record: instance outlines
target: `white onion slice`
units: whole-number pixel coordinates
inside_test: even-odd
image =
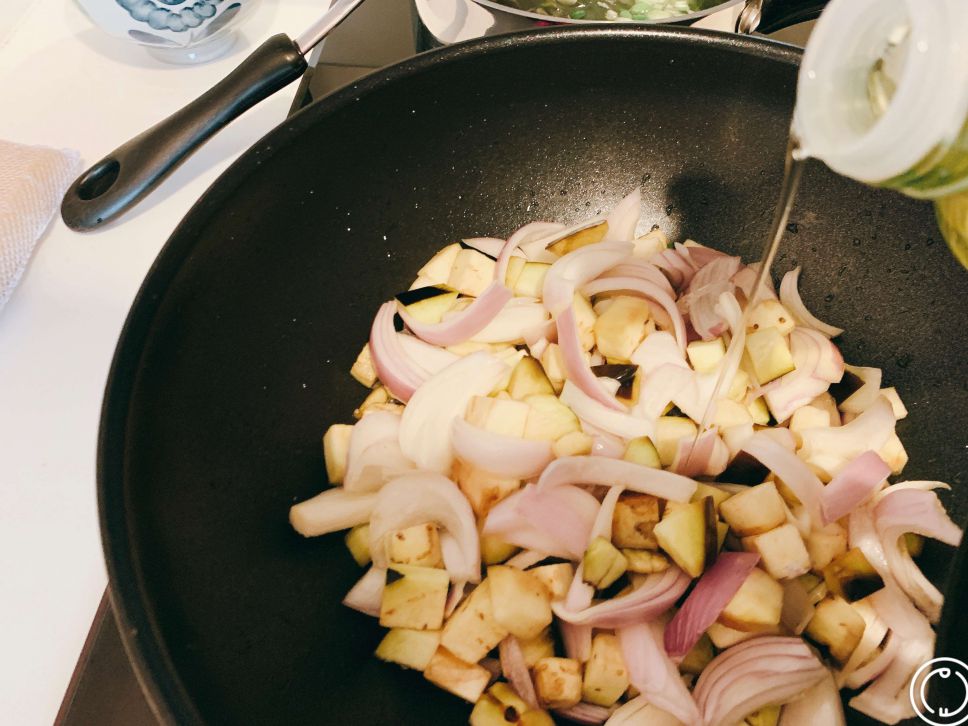
[[[717,476],[726,470],[730,458],[729,449],[719,436],[715,428],[704,432],[694,439],[689,436],[684,437],[677,442],[675,455],[670,468],[675,472],[688,477],[707,476]]]
[[[566,254],[555,262],[548,271],[544,281],[542,299],[549,312],[556,317],[572,304],[575,292],[584,284],[631,257],[633,245],[627,242],[603,242],[583,247]]]
[[[523,700],[533,709],[539,708],[537,697],[528,667],[518,640],[512,635],[508,635],[499,645],[499,650],[501,669],[508,681],[519,697]]]
[[[426,375],[408,359],[394,328],[393,319],[397,305],[394,300],[382,305],[375,316],[371,329],[369,347],[373,363],[379,379],[395,398],[404,402],[408,401],[416,389],[423,383]]]
[[[467,341],[485,329],[495,318],[514,295],[503,283],[493,282],[467,308],[446,317],[439,323],[431,324],[421,322],[415,318],[401,304],[398,311],[406,326],[419,338],[429,343],[440,346],[454,345]]]
[[[560,396],[561,401],[572,409],[581,421],[605,432],[626,439],[630,439],[642,436],[650,436],[653,432],[653,427],[650,422],[623,412],[606,406],[589,396],[574,383],[570,380],[566,380]],[[618,456],[624,453],[624,447]]]
[[[619,707],[606,722],[606,726],[686,726],[681,721],[665,711],[658,708],[649,702],[644,695],[639,695]]]
[[[606,722],[615,710],[614,706],[608,708],[584,702],[580,702],[574,706],[564,709],[555,709],[556,714],[573,722],[590,726],[597,726]]]
[[[506,241],[498,238],[482,237],[476,238],[469,238],[461,240],[465,246],[471,247],[485,255],[496,259],[506,245]]]
[[[697,487],[697,482],[674,473],[647,467],[628,461],[587,456],[559,457],[544,470],[538,481],[538,488],[551,488],[567,484],[618,486],[641,493],[651,494],[660,498],[681,502],[689,502]]]
[[[691,281],[696,272],[697,268],[688,257],[680,252],[680,247],[673,249],[666,249],[651,257],[650,261],[666,273],[674,287],[684,289]]]
[[[760,266],[760,262],[754,262],[740,269],[733,278],[733,281],[736,285],[744,294],[748,303],[752,298],[752,291],[759,273]],[[757,304],[766,300],[776,300],[777,297],[771,277],[768,274],[763,281],[760,290],[756,296],[756,300]]]
[[[569,609],[567,598],[565,603],[553,603],[552,607],[555,613],[561,620],[580,625],[586,625],[599,628],[616,628],[652,620],[664,613],[677,601],[689,586],[691,578],[674,565],[661,573],[648,575],[640,586],[629,593],[590,606],[582,610]]]
[[[395,333],[406,357],[411,361],[413,365],[424,373],[423,380],[430,377],[457,360],[460,356],[438,346],[427,343],[412,335],[404,333]]]
[[[689,369],[684,353],[670,333],[663,331],[657,331],[647,336],[632,354],[631,362],[639,366],[641,374],[647,377],[666,365],[671,365],[685,369]]]
[[[770,470],[789,487],[804,506],[812,522],[817,523],[821,521],[820,499],[823,492],[823,484],[803,461],[797,456],[761,433],[756,433],[743,444],[742,450],[751,455]]]
[[[573,560],[580,559],[585,550],[592,524],[578,512],[571,508],[568,503],[552,491],[537,489],[534,485],[528,484],[516,499],[517,513],[536,529],[547,534],[564,547]]]
[[[641,213],[641,188],[637,188],[626,196],[612,209],[607,218],[608,228],[602,241],[606,242],[617,241],[629,241],[634,240]]]
[[[470,339],[476,342],[517,344],[526,342],[529,338],[533,339],[536,333],[544,336],[549,330],[550,317],[542,304],[534,299],[526,298],[512,298],[483,329],[473,335]]]
[[[840,410],[846,413],[859,414],[866,410],[881,394],[882,371],[878,368],[851,366],[847,364],[844,369],[859,377],[864,383],[859,389],[855,391],[839,405]]]
[[[875,653],[889,632],[887,626],[878,616],[875,609],[865,598],[851,604],[864,620],[865,626],[861,640],[854,649],[849,658],[841,670],[835,673],[838,687],[848,686],[853,689],[858,689],[881,673],[883,669],[867,673],[861,672],[861,664],[869,665],[868,662]]]
[[[376,502],[376,495],[371,493],[353,493],[345,491],[342,487],[334,487],[295,505],[290,508],[289,520],[294,529],[305,537],[317,536],[346,529],[364,523],[369,519]]]
[[[824,726],[846,726],[841,697],[837,686],[832,677],[828,674],[799,698],[788,703],[781,710],[779,726],[816,726],[820,723]]]
[[[687,334],[683,317],[672,297],[665,292],[661,287],[647,280],[631,277],[601,277],[585,284],[581,291],[590,296],[611,292],[628,292],[645,298],[658,304],[671,320],[677,341],[681,350],[684,351],[687,343]]]
[[[675,297],[675,292],[665,274],[653,264],[647,261],[635,258],[631,258],[607,271],[602,277],[606,278],[615,277],[629,277],[642,279],[654,283],[671,297]]]
[[[524,439],[519,437],[501,434],[485,430],[470,424],[462,418],[454,418],[452,430],[452,442],[456,455],[465,462],[473,466],[503,477],[522,479],[538,475],[554,457],[551,444],[546,441]]]
[[[882,633],[883,647],[880,652],[875,654],[869,661],[858,667],[844,680],[844,685],[853,689],[860,689],[878,677],[886,670],[896,657],[902,643],[902,639],[888,629],[885,624],[883,633],[887,633],[886,641]],[[876,645],[871,652],[877,650]]]
[[[347,456],[347,469],[344,478],[344,489],[349,492],[364,492],[377,490],[389,479],[414,468],[413,462],[406,458],[399,446],[398,439],[401,418],[399,414],[388,411],[373,411],[365,414],[359,422],[353,426]]]
[[[459,581],[451,584],[445,604],[444,614],[445,618],[449,618],[453,613],[463,599],[467,583],[464,581]]]
[[[914,717],[914,711],[909,695],[910,680],[916,669],[933,657],[933,645],[922,641],[905,641],[887,667],[869,687],[849,701],[850,707],[888,724],[894,724],[903,719]]]
[[[790,336],[792,356],[796,366],[795,370],[762,387],[769,408],[778,422],[784,422],[800,407],[810,404],[813,399],[827,391],[831,383],[841,380],[845,368],[842,356],[835,345],[815,331],[804,329],[794,329]]]
[[[379,617],[386,575],[386,568],[371,567],[351,589],[343,599],[343,605],[373,617]]]
[[[522,245],[532,240],[541,238],[563,230],[565,226],[557,223],[539,222],[534,222],[525,225],[517,230],[510,236],[497,257],[494,280],[503,284],[506,282],[507,270],[510,258],[517,253],[522,254],[532,261],[545,261],[536,259],[536,255],[529,255],[523,251],[519,253],[518,248]],[[544,252],[544,246],[535,252]],[[550,253],[544,253],[550,256]]]
[[[781,282],[780,291],[780,301],[796,319],[799,325],[816,330],[829,338],[836,337],[843,333],[843,329],[824,323],[811,314],[802,301],[798,288],[798,280],[801,268],[797,267],[785,274]]]
[[[414,394],[403,412],[399,434],[400,445],[404,454],[420,468],[441,472],[449,472],[453,459],[453,453],[450,435],[453,419],[463,417],[470,398],[487,395],[508,371],[508,365],[484,351],[478,351],[458,360],[425,382]]]
[[[496,536],[511,544],[555,556],[577,559],[584,550],[584,543],[575,541],[570,549],[523,516],[518,507],[525,490],[519,490],[494,506],[488,514],[482,530],[482,534]],[[543,492],[543,496],[557,498],[561,504],[581,519],[580,532],[586,537],[593,524],[599,508],[599,502],[595,497],[580,488],[571,486],[561,486],[552,491]],[[566,532],[566,536],[570,539],[571,535]]]
[[[431,472],[417,472],[392,480],[380,491],[370,519],[370,550],[374,567],[385,568],[388,563],[384,538],[396,530],[424,523],[436,523],[456,540],[463,560],[457,566],[448,569],[452,581],[480,582],[480,561],[479,538],[474,514],[467,500],[456,485],[444,476]]]
[[[824,488],[820,498],[824,524],[836,521],[872,497],[875,492],[880,489],[891,472],[890,468],[876,452],[867,451],[847,464]]]
[[[594,374],[585,358],[580,339],[574,307],[570,305],[557,316],[558,339],[567,381],[577,387],[591,399],[604,407],[619,411],[624,410],[624,406],[620,403],[604,388],[602,383]]]
[[[617,631],[630,682],[650,703],[686,724],[702,724],[702,717],[695,701],[681,679],[677,668],[665,651],[662,643],[663,637],[661,625],[654,623],[640,623],[621,628]]]
[[[853,459],[868,450],[879,451],[894,432],[896,420],[891,405],[887,399],[881,396],[865,411],[850,422],[839,427],[818,427],[801,431],[802,444],[800,454],[809,464],[814,457],[838,457],[845,460]]]

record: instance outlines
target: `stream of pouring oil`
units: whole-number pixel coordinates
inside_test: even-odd
[[[769,235],[761,256],[760,266],[754,287],[744,310],[740,327],[745,330],[750,313],[761,300],[765,280],[769,279],[776,255],[785,233],[791,210],[795,201],[806,159],[801,154],[801,149],[796,135],[791,131],[786,153],[783,180]],[[720,374],[706,408],[691,449],[686,458],[687,467],[696,448],[696,443],[701,435],[709,429],[716,410],[716,405],[727,378],[729,366],[724,366]],[[742,353],[735,352],[736,348],[744,345],[744,336],[733,336],[724,359],[729,360]]]

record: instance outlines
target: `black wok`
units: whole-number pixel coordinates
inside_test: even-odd
[[[754,258],[767,231],[779,182],[799,56],[796,49],[758,40],[686,30],[597,28],[551,30],[496,38],[428,53],[368,77],[287,120],[233,165],[192,209],[161,252],[132,309],[118,348],[104,403],[99,456],[99,504],[113,600],[128,650],[162,720],[180,724],[459,724],[467,718],[468,706],[424,683],[421,676],[379,663],[371,655],[380,633],[372,621],[340,606],[340,599],[360,573],[336,535],[304,541],[287,524],[288,507],[325,486],[319,435],[333,422],[348,421],[364,392],[347,374],[379,303],[406,286],[433,250],[462,235],[503,236],[532,219],[578,220],[610,205],[637,185],[643,185],[644,219],[661,225],[676,239],[687,236]],[[841,345],[848,361],[883,367],[887,385],[896,385],[912,412],[898,427],[912,458],[905,477],[949,480],[955,492],[943,496],[959,524],[965,520],[968,359],[963,355],[968,277],[945,249],[927,205],[845,181],[815,163],[808,170],[778,268],[804,265],[804,298],[819,316],[848,328]],[[937,583],[950,579],[951,550],[929,544],[922,561]],[[959,629],[948,612],[948,655],[958,655]]]

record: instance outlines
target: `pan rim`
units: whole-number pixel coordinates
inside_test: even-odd
[[[563,42],[605,42],[612,39],[675,42],[723,49],[796,67],[803,53],[798,47],[763,38],[672,25],[621,27],[572,25],[532,30],[476,39],[429,51],[375,72],[315,102],[282,121],[250,147],[215,180],[187,212],[161,248],[137,292],[120,333],[106,381],[99,423],[96,472],[99,521],[113,612],[128,658],[151,708],[161,724],[205,724],[175,666],[154,617],[154,607],[144,588],[140,562],[127,511],[125,440],[134,385],[153,322],[169,286],[193,247],[195,232],[245,178],[255,172],[260,163],[322,119],[337,113],[358,98],[406,78],[430,71],[441,63],[452,63],[484,55]]]

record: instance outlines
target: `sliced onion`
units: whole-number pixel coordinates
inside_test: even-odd
[[[684,289],[691,281],[697,270],[697,266],[693,264],[688,254],[684,255],[680,252],[680,247],[673,249],[667,249],[653,256],[650,261],[666,273],[674,287]]]
[[[538,481],[538,488],[551,488],[567,484],[618,486],[641,493],[645,493],[672,501],[689,502],[697,487],[697,482],[674,473],[647,467],[628,461],[587,456],[559,457],[545,469]]]
[[[886,666],[872,672],[862,672],[862,665],[869,665],[877,658],[876,651],[887,635],[888,631],[887,625],[878,617],[875,609],[867,600],[863,599],[853,603],[853,607],[864,620],[865,626],[861,640],[852,652],[848,660],[840,671],[835,674],[838,687],[846,686],[857,690],[881,673]]]
[[[846,413],[859,414],[866,410],[881,395],[882,370],[877,368],[861,367],[846,365],[845,369],[858,377],[863,381],[863,385],[839,405],[840,410]]]
[[[463,419],[457,418],[453,421],[452,442],[456,455],[462,460],[471,465],[502,477],[522,479],[538,475],[554,457],[551,445],[548,441],[532,440],[492,432],[472,425]]]
[[[702,575],[681,607],[669,623],[664,634],[665,650],[671,658],[683,658],[695,645],[711,624],[716,620],[759,561],[759,555],[754,553],[721,552],[713,566]]]
[[[548,553],[530,549],[523,549],[504,562],[506,566],[514,567],[518,569],[525,570],[548,558]]]
[[[790,336],[791,344],[791,353],[796,366],[795,370],[764,386],[765,397],[772,413],[779,422],[784,422],[800,407],[810,404],[815,398],[828,390],[830,383],[840,381],[844,372],[844,361],[837,347],[817,332],[805,329],[794,329]]]
[[[915,715],[909,695],[909,686],[912,675],[923,664],[933,657],[933,643],[905,641],[887,667],[869,687],[848,702],[852,708],[888,724],[894,724],[903,719],[910,718]]]
[[[624,440],[618,436],[596,427],[583,420],[582,424],[584,432],[592,437],[592,447],[590,455],[595,456],[611,458],[622,458],[627,448]],[[564,400],[564,391],[562,394],[562,400]],[[581,419],[581,414],[576,413]]]
[[[449,618],[463,599],[467,583],[463,581],[453,583],[450,587],[445,605],[444,614],[445,618]]]
[[[800,454],[810,463],[815,456],[838,457],[846,461],[854,458],[868,450],[879,451],[894,433],[896,423],[892,407],[885,397],[879,397],[869,408],[850,422],[839,427],[818,427],[804,430],[800,432],[802,443]]]
[[[635,258],[631,258],[607,271],[602,278],[621,277],[629,277],[642,279],[654,283],[671,297],[675,297],[675,292],[665,274],[650,262]]]
[[[606,220],[608,225],[606,233],[603,239],[604,242],[617,241],[630,241],[635,239],[635,234],[641,214],[641,188],[636,188],[619,202],[609,214]]]
[[[557,325],[558,339],[567,380],[582,391],[587,397],[605,407],[615,410],[624,410],[624,406],[605,390],[601,382],[594,374],[585,358],[580,339],[574,307],[570,305],[557,316]]]
[[[680,406],[684,412],[694,406],[696,385],[695,373],[690,369],[667,363],[645,377],[640,390],[639,398],[633,410],[634,416],[648,422],[652,427],[666,409],[669,403],[674,401],[678,404],[685,404],[685,408]],[[660,334],[655,332],[650,338]]]
[[[351,589],[343,599],[343,605],[373,617],[379,617],[386,575],[386,568],[371,567]]]
[[[770,704],[781,704],[800,696],[828,675],[828,671],[799,637],[757,637],[728,649],[713,659],[701,674],[694,690],[694,696],[703,716],[705,726],[732,726],[748,714]]]
[[[538,702],[531,676],[518,640],[512,635],[508,635],[499,645],[499,651],[501,668],[504,675],[519,697],[523,700],[533,709],[539,708]]]
[[[600,216],[586,220],[570,226],[559,225],[553,230],[549,229],[546,233],[531,235],[520,243],[520,248],[525,254],[529,260],[550,263],[557,261],[560,257],[548,249],[552,245],[583,230],[596,226],[606,220]]]
[[[349,492],[377,491],[389,479],[414,468],[413,463],[403,454],[398,442],[401,415],[388,411],[373,411],[364,415],[360,421],[353,426],[347,456],[347,469],[344,478],[344,489]]]
[[[886,670],[896,657],[902,642],[901,638],[890,631],[885,626],[883,631],[888,633],[885,641],[882,634],[883,646],[880,652],[863,665],[858,667],[845,679],[844,683],[848,688],[859,689],[878,677]],[[877,645],[873,650],[877,651]]]
[[[497,257],[494,280],[503,284],[506,282],[507,270],[510,258],[515,255],[521,245],[533,240],[561,231],[565,226],[557,223],[535,222],[521,227],[510,236]],[[530,261],[537,261],[534,256],[524,254]],[[544,252],[543,246],[539,251]]]
[[[587,662],[590,657],[593,627],[585,625],[577,625],[558,620],[558,623],[566,656],[581,663]]]
[[[703,340],[711,340],[725,332],[727,328],[727,321],[715,310],[722,293],[732,293],[735,285],[731,280],[740,267],[740,258],[736,257],[721,256],[705,264],[696,274],[690,283],[688,291],[679,301],[680,308],[689,313],[693,327]]]
[[[876,528],[891,572],[899,585],[925,615],[934,623],[939,619],[943,600],[942,594],[923,574],[914,562],[900,538],[905,533],[912,532],[933,538],[955,547],[959,546],[963,532],[947,515],[935,492],[913,489],[902,489],[894,492],[878,503],[874,511]]]
[[[802,301],[798,288],[798,280],[800,272],[800,266],[786,273],[781,282],[780,291],[780,299],[782,303],[796,319],[799,325],[816,330],[829,338],[836,337],[843,333],[843,329],[824,323],[811,314]]]
[[[423,381],[430,377],[457,360],[460,356],[438,346],[427,343],[412,335],[404,333],[395,333],[405,356],[411,361],[414,367],[423,373]]]
[[[661,625],[654,623],[640,623],[618,629],[617,631],[630,682],[650,703],[686,724],[699,724],[703,721],[696,703],[681,679],[677,667],[665,652],[662,643],[663,637]]]
[[[696,438],[684,437],[677,442],[675,455],[671,468],[675,472],[688,477],[707,476],[717,476],[726,470],[730,458],[729,449],[719,436],[716,430],[710,430],[701,434]]]
[[[633,245],[627,242],[603,242],[583,247],[566,254],[554,263],[548,271],[544,280],[542,299],[549,312],[556,317],[572,304],[575,292],[584,284],[631,257]]]
[[[489,257],[496,259],[506,245],[506,241],[498,238],[482,237],[477,238],[462,239],[463,244],[476,250]]]
[[[571,623],[601,628],[610,628],[623,627],[633,623],[647,622],[666,612],[681,596],[689,586],[691,578],[674,565],[663,572],[646,576],[642,585],[627,594],[610,599],[578,611],[570,609],[567,603],[552,603],[553,611],[560,619]]]
[[[639,695],[619,707],[606,722],[606,726],[685,726],[679,719],[649,703],[644,695]]]
[[[715,260],[729,255],[725,253],[700,244],[692,240],[687,239],[683,245],[688,250],[691,261],[697,265],[700,269]]]
[[[305,537],[317,536],[346,529],[364,523],[369,519],[376,502],[376,495],[372,493],[350,493],[339,487],[334,487],[323,492],[290,508],[289,520],[293,528]]]
[[[890,468],[875,451],[867,451],[847,464],[824,488],[820,498],[824,524],[836,521],[872,497],[875,492],[880,489],[891,472]]]
[[[551,321],[543,305],[538,301],[528,298],[512,298],[483,329],[471,337],[474,342],[519,344],[536,335],[545,335],[548,331],[548,325]]]
[[[647,280],[631,277],[605,277],[586,283],[582,289],[585,294],[591,296],[611,292],[628,292],[645,298],[658,304],[671,320],[677,341],[683,352],[687,343],[687,336],[685,322],[673,298],[669,295],[659,286]]]
[[[733,276],[733,281],[736,285],[744,294],[748,303],[752,302],[753,292],[753,288],[759,275],[760,263],[756,262],[742,268]],[[768,300],[776,300],[777,296],[773,284],[772,280],[768,274],[764,279],[760,289],[756,295],[756,304]]]
[[[556,556],[570,558],[579,558],[584,550],[584,544],[574,540],[569,548],[539,526],[543,518],[540,514],[537,522],[532,522],[523,515],[519,509],[519,504],[524,494],[524,489],[511,495],[494,506],[488,514],[482,531],[484,535],[496,536],[510,544]],[[562,486],[553,491],[543,492],[544,496],[553,497],[559,501],[558,507],[565,507],[581,519],[580,530],[586,538],[590,531],[599,510],[598,500],[587,492],[576,487]],[[571,539],[571,535],[566,533],[566,538]]]
[[[467,308],[446,317],[439,323],[430,324],[421,322],[412,316],[404,306],[400,306],[398,311],[406,326],[419,338],[429,343],[440,346],[454,345],[467,341],[483,331],[498,315],[514,294],[503,283],[493,282]]]
[[[824,726],[845,726],[845,720],[841,696],[832,676],[828,674],[799,698],[790,702],[783,707],[780,716],[779,726],[816,726],[820,723]]]
[[[372,359],[378,378],[394,397],[406,403],[423,382],[425,377],[406,355],[394,328],[393,319],[397,306],[395,301],[390,301],[380,307],[371,327],[369,346]]]
[[[453,459],[453,454],[450,433],[453,420],[463,416],[470,399],[478,395],[487,395],[508,371],[508,366],[497,358],[483,351],[478,351],[458,360],[425,382],[413,396],[403,412],[399,434],[400,445],[404,454],[420,468],[441,472],[449,472]]]
[[[591,528],[590,523],[551,490],[541,490],[530,484],[524,488],[516,502],[517,512],[535,528],[547,534],[563,546],[573,559],[580,559],[585,550]]]
[[[584,702],[581,702],[576,705],[565,709],[555,709],[556,714],[573,722],[590,726],[595,726],[605,723],[615,710],[615,706],[608,708]]]
[[[453,581],[480,582],[480,556],[478,532],[474,514],[467,500],[456,485],[444,476],[431,472],[418,472],[400,477],[388,483],[379,493],[370,518],[370,550],[374,567],[386,568],[388,562],[383,538],[397,530],[423,523],[436,523],[454,538],[462,555],[462,563],[448,570]]]
[[[667,364],[685,369],[689,369],[684,353],[670,333],[662,331],[658,331],[647,336],[634,352],[631,357],[631,362],[639,366],[641,374],[646,377],[656,372]]]
[[[744,443],[742,450],[754,457],[771,471],[789,487],[804,506],[812,521],[817,523],[821,521],[820,501],[823,491],[823,486],[821,482],[805,463],[792,453],[761,433],[756,433]]]
[[[651,423],[642,419],[606,406],[589,396],[574,383],[570,380],[566,380],[560,397],[562,402],[571,408],[581,421],[605,432],[626,439],[650,435],[654,432]],[[624,445],[621,452],[620,457],[624,452]]]

